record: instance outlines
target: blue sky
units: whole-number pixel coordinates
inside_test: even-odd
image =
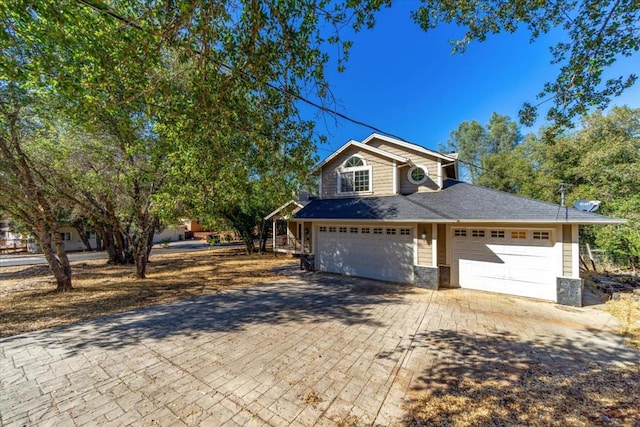
[[[494,111],[517,119],[518,110],[526,100],[536,104],[536,97],[545,82],[554,79],[557,70],[550,62],[549,47],[562,37],[561,33],[546,35],[530,45],[528,31],[491,36],[484,42],[471,44],[465,53],[453,55],[448,40],[459,38],[463,31],[451,26],[444,26],[427,33],[423,31],[411,20],[409,13],[417,7],[417,1],[398,1],[390,8],[379,12],[375,28],[346,36],[354,42],[345,73],[337,73],[334,63],[327,68],[327,78],[338,104],[330,106],[346,115],[428,148],[436,149],[461,122],[475,119],[484,124]],[[321,160],[350,139],[361,140],[370,134],[372,130],[318,112],[311,108],[303,107],[304,118],[317,120],[317,133],[329,136],[329,144],[321,145],[317,153]],[[640,107],[640,85],[636,84],[612,104]],[[619,61],[615,66],[614,74],[640,69],[640,57]],[[541,118],[532,128],[521,128],[522,133],[534,132],[546,122]],[[328,52],[335,58],[338,52],[335,48]]]

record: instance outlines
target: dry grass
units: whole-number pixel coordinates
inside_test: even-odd
[[[314,391],[312,391],[308,393],[303,397],[303,401],[307,404],[310,405],[314,408],[316,408],[318,404],[323,403],[323,399]]]
[[[448,388],[422,395],[411,406],[405,423],[410,426],[440,426],[453,425],[462,427],[483,425],[500,426],[526,425],[531,426],[582,426],[587,425],[640,426],[640,370],[638,366],[592,368],[577,374],[551,375],[539,366],[528,369],[516,382],[491,379],[483,381],[472,378],[462,378]]]
[[[635,348],[640,349],[640,297],[632,294],[621,294],[618,300],[611,300],[606,303],[608,311],[617,318],[619,319],[622,325],[620,332],[623,335],[629,338],[629,344]]]
[[[260,255],[245,255],[241,249],[218,249],[210,251],[164,254],[160,252],[152,255],[146,280],[136,280],[134,266],[107,266],[104,260],[73,262],[72,266],[74,291],[56,294],[54,280],[46,266],[9,267],[2,269],[3,273],[0,279],[0,337],[7,337],[22,333],[76,322],[82,320],[164,303],[238,287],[249,286],[278,279],[274,269],[292,263],[291,259],[284,256],[274,257],[270,254]]]

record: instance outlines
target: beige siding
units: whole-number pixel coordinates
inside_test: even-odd
[[[432,224],[421,224],[417,227],[418,237],[417,235],[418,243],[418,265],[425,266],[432,266],[433,262],[432,253]],[[422,237],[422,232],[426,233],[426,241]]]
[[[337,190],[338,170],[341,166],[343,162],[353,155],[358,154],[364,158],[368,165],[372,166],[372,188],[373,192],[366,195],[378,196],[389,195],[393,194],[393,161],[385,157],[363,150],[361,151],[354,147],[346,150],[322,168],[322,198],[328,198],[343,197]]]
[[[562,240],[563,246],[562,250],[563,256],[563,276],[570,277],[572,276],[572,267],[573,269],[572,260],[572,229],[571,225],[562,225]]]
[[[446,265],[447,241],[447,228],[445,224],[438,224],[437,233],[437,265]]]
[[[416,165],[421,165],[427,168],[429,177],[426,182],[420,185],[416,185],[410,182],[407,176],[409,170],[411,166],[406,164],[399,168],[399,181],[400,193],[404,194],[408,194],[420,191],[435,191],[439,190],[438,181],[438,167],[437,158],[422,153],[380,140],[374,139],[368,145],[384,150],[390,153],[402,156],[409,159]]]

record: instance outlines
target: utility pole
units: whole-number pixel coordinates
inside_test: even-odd
[[[561,206],[564,207],[565,207],[565,190],[566,188],[565,183],[561,183],[560,186],[561,200]]]

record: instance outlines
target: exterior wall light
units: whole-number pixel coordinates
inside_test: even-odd
[[[423,230],[421,236],[421,237],[425,242],[427,239],[427,235],[426,230]]]

